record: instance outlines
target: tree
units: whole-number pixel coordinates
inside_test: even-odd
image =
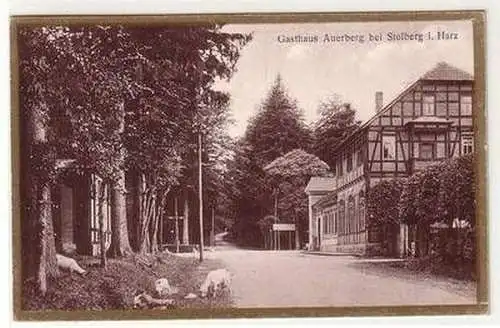
[[[42,136],[23,140],[23,147],[27,150],[24,155],[26,166],[24,198],[32,200],[32,206],[27,206],[27,218],[23,224],[23,237],[39,232],[40,238],[34,244],[40,251],[29,252],[30,242],[23,240],[25,268],[36,268],[42,293],[46,288],[46,276],[55,276],[57,271],[50,204],[50,185],[54,179],[55,158],[70,158],[79,163],[77,170],[96,173],[112,186],[112,242],[109,255],[120,256],[130,252],[125,205],[124,169],[127,164],[150,163],[144,171],[152,172],[155,187],[163,196],[171,185],[175,184],[182,167],[181,162],[186,152],[182,146],[187,140],[196,117],[213,117],[207,108],[228,97],[210,89],[217,78],[230,78],[242,47],[249,39],[247,35],[220,33],[220,26],[214,26],[180,29],[142,29],[117,26],[50,26],[21,29],[20,34],[21,76],[22,112],[27,118],[26,135]],[[152,73],[142,80],[140,72],[143,67]],[[195,107],[192,102],[194,93],[200,91],[200,96]],[[131,147],[131,140],[145,140],[136,148]],[[150,134],[144,132],[154,126],[154,131]],[[138,119],[131,123],[126,116]],[[141,106],[132,106],[140,101]]]
[[[278,75],[268,94],[263,101],[257,114],[251,119],[244,135],[236,144],[235,155],[229,170],[234,191],[232,199],[232,212],[235,218],[235,224],[234,229],[240,241],[260,246],[261,233],[256,221],[275,211],[272,198],[273,188],[269,177],[262,168],[278,157],[298,148],[309,150],[311,141],[311,134],[304,121],[303,115],[295,100],[290,97],[286,91],[281,76]]]
[[[356,120],[356,110],[352,108],[349,103],[343,103],[339,95],[334,95],[321,103],[318,108],[319,119],[314,124],[314,134],[313,153],[329,165],[334,165],[333,150],[339,143],[358,128],[361,122]]]
[[[402,190],[406,180],[405,178],[396,178],[398,179],[386,180],[382,180],[368,190],[367,195],[367,212],[369,215],[366,221],[368,228],[382,232],[382,240],[384,244],[385,252],[392,256],[392,247],[390,244],[391,237],[398,234],[400,226],[399,206]]]
[[[473,154],[460,157],[448,160],[442,164],[442,168],[439,173],[440,186],[437,199],[438,206],[436,209],[439,215],[448,226],[453,226],[455,219],[467,222],[471,227],[475,226],[476,203],[475,187],[474,160]]]
[[[128,55],[135,53],[134,45],[130,41],[130,36],[122,26],[112,27],[96,26],[92,27],[50,27],[41,29],[46,35],[46,46],[54,49],[55,57],[51,61],[53,74],[46,83],[51,84],[47,93],[54,97],[51,105],[55,108],[66,108],[66,114],[71,121],[67,142],[72,146],[67,152],[59,152],[62,157],[72,156],[82,166],[101,177],[104,183],[111,186],[111,212],[112,238],[109,252],[111,256],[122,256],[131,252],[128,239],[125,203],[125,174],[124,170],[126,150],[123,141],[125,106],[126,101],[141,92],[141,88],[134,79],[134,71],[129,67],[141,58]]]
[[[405,179],[399,179],[385,180],[381,181],[374,186],[370,188],[367,194],[367,211],[370,215],[367,221],[367,225],[370,227],[379,227],[387,225],[399,225],[400,221],[399,204],[403,187],[405,183]]]
[[[287,93],[280,75],[278,75],[269,93],[263,102],[257,115],[251,119],[247,128],[245,135],[245,140],[252,147],[252,151],[256,158],[258,165],[264,166],[276,158],[294,149],[300,148],[307,151],[310,147],[311,139],[311,135],[309,130],[304,121],[303,115],[302,111],[298,108],[296,100],[292,99]]]
[[[284,215],[293,218],[292,220],[296,225],[296,229],[298,229],[298,225],[300,218],[304,219],[307,214],[307,198],[304,191],[308,181],[312,176],[322,176],[327,174],[329,170],[329,166],[314,155],[307,153],[301,149],[295,149],[276,159],[264,167],[265,172],[274,178],[274,185],[277,208],[281,209]],[[297,230],[295,236],[296,236],[296,247],[298,248],[300,243],[299,236],[299,231]],[[278,200],[280,191],[284,196],[279,203]]]

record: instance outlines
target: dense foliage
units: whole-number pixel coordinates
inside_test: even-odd
[[[386,224],[392,225],[395,224],[399,224],[399,203],[403,186],[406,180],[400,179],[394,179],[392,180],[386,180],[382,181],[370,188],[367,194],[367,210],[369,214],[369,217],[367,221],[368,226],[380,226]]]
[[[385,227],[403,222],[414,228],[416,232],[418,255],[432,257],[432,261],[457,266],[464,265],[473,271],[475,258],[475,239],[474,234],[476,203],[475,196],[474,158],[471,154],[451,159],[432,165],[408,178],[380,182],[368,191],[367,204],[369,213],[368,224],[373,227]]]
[[[231,187],[234,192],[231,198],[231,212],[235,219],[233,230],[239,240],[244,243],[262,246],[262,237],[260,229],[257,223],[266,216],[274,213],[274,188],[271,177],[265,173],[264,167],[277,158],[295,149],[303,149],[307,151],[310,147],[311,139],[311,134],[305,123],[301,110],[297,106],[297,102],[287,94],[282,79],[278,76],[261,106],[258,113],[251,119],[244,136],[236,144],[234,159],[230,165]],[[295,192],[304,192],[300,189]]]
[[[399,203],[399,216],[404,223],[414,224],[429,225],[437,222],[444,223],[451,226],[456,219],[466,221],[473,227],[475,223],[475,195],[474,158],[471,154],[457,158],[453,158],[431,166],[424,170],[415,174],[407,179],[403,185],[401,196]]]
[[[137,224],[141,226],[141,250],[155,251],[154,241],[164,200],[172,186],[192,184],[193,158],[196,151],[196,133],[202,133],[204,138],[204,158],[211,177],[220,175],[226,158],[220,148],[228,139],[224,131],[228,120],[229,95],[214,89],[215,82],[220,79],[229,79],[234,71],[240,50],[251,39],[248,35],[223,33],[218,25],[187,28],[140,28],[117,26],[74,26],[21,27],[18,34],[20,62],[20,102],[25,134],[38,137],[24,140],[26,170],[29,180],[26,185],[49,184],[55,179],[55,159],[73,159],[77,171],[95,173],[112,186],[112,250],[119,255],[129,250],[125,207],[125,170],[133,170],[141,173],[143,210]],[[27,210],[27,218],[23,235],[34,233],[52,220],[49,215],[41,215],[42,211]],[[43,271],[47,256],[52,257],[55,251],[42,251],[43,255],[38,267]],[[37,243],[46,243],[53,250],[53,239],[47,243],[44,236],[53,234],[49,231],[43,233]],[[37,198],[39,193],[26,187],[26,196]],[[215,178],[210,180],[212,190],[220,185]],[[23,254],[35,254],[26,250]]]
[[[314,125],[314,134],[313,153],[329,165],[334,165],[333,150],[337,145],[341,141],[357,129],[361,122],[356,119],[356,110],[352,108],[349,103],[344,103],[338,95],[333,95],[321,103],[318,109],[319,118]]]

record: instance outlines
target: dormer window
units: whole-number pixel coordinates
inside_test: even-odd
[[[424,95],[423,100],[422,110],[424,116],[431,116],[435,115],[435,97],[432,95]]]

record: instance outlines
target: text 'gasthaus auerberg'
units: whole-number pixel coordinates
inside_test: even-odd
[[[388,31],[390,32],[368,33],[338,33],[334,34],[330,33],[318,34],[292,34],[294,35],[280,34],[276,37],[279,43],[341,43],[390,42],[401,42],[408,41],[423,42],[427,40],[432,41],[438,41],[459,40],[459,34],[455,32],[445,31],[412,32],[404,32]]]

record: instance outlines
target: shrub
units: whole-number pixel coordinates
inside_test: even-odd
[[[390,225],[399,224],[399,202],[402,190],[405,183],[405,179],[395,179],[378,182],[378,184],[370,188],[367,194],[367,208],[369,215],[367,222],[368,227],[379,227],[388,224]]]
[[[442,169],[439,176],[440,182],[440,186],[436,204],[437,212],[439,212],[443,221],[452,226],[454,220],[457,219],[469,223],[471,227],[475,225],[475,204],[476,206],[475,194],[474,157],[471,155],[461,157],[449,160],[442,165]]]
[[[475,193],[474,158],[471,154],[463,157],[449,159],[443,162],[430,166],[406,179],[397,179],[381,182],[370,189],[367,195],[368,223],[370,227],[386,227],[401,222],[418,227],[417,241],[420,257],[429,254],[428,258],[437,264],[460,270],[467,268],[473,271],[475,260],[475,254],[476,246],[474,233],[475,217]]]
[[[417,192],[420,185],[420,172],[419,172],[407,178],[402,186],[400,198],[398,203],[398,207],[399,217],[402,222],[410,225],[417,223],[416,211],[415,200],[415,196]]]

